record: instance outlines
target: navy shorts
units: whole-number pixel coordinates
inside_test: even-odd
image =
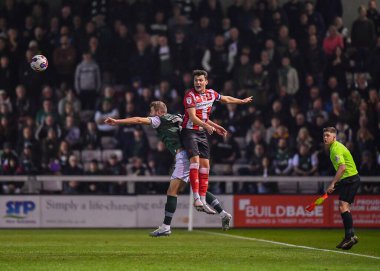
[[[207,136],[205,131],[199,131],[187,129],[182,129],[181,134],[182,143],[184,147],[188,154],[189,158],[191,158],[195,156],[199,156],[201,158],[205,159],[209,159],[210,157],[209,145]]]

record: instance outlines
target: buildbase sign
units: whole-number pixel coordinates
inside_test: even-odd
[[[318,206],[311,212],[305,211],[305,206],[315,200],[315,196],[252,196],[234,196],[234,212],[235,218],[234,223],[235,227],[307,227],[341,227],[341,218],[339,210],[339,201],[337,196],[332,196],[322,205]],[[356,227],[380,227],[380,196],[357,196],[355,203],[352,207],[352,212]]]
[[[295,197],[287,196],[236,196],[234,204],[235,222],[236,227],[299,227],[310,227],[323,226],[326,222],[326,218],[324,210],[324,206],[317,206],[314,211],[310,213],[305,211],[305,204],[313,199],[313,197],[307,196],[299,196]]]

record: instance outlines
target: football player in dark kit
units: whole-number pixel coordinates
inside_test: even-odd
[[[149,125],[155,129],[156,129],[158,137],[162,140],[168,149],[175,157],[175,165],[170,180],[170,184],[167,193],[167,201],[165,207],[165,217],[162,225],[149,234],[154,237],[167,236],[171,234],[171,221],[177,206],[177,196],[182,187],[189,181],[189,160],[186,151],[183,149],[180,137],[182,119],[180,116],[167,113],[167,108],[164,102],[158,101],[153,101],[150,106],[150,113],[149,117],[133,117],[122,119],[107,118],[104,123],[111,125],[135,125],[133,124]],[[220,214],[222,221],[222,226],[223,230],[229,229],[232,216],[225,211],[215,196],[208,192],[207,195],[207,202]],[[210,121],[217,133],[223,136],[226,134],[226,130],[220,126]],[[201,211],[211,214],[215,214],[215,211],[202,209]]]

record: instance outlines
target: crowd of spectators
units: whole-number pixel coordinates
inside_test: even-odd
[[[245,107],[215,104],[211,119],[229,129],[229,137],[210,137],[212,164],[223,164],[223,170],[213,173],[227,175],[235,174],[261,176],[324,176],[333,174],[326,149],[321,145],[322,127],[337,126],[338,139],[352,151],[361,176],[380,174],[380,143],[374,139],[380,137],[380,15],[374,0],[358,8],[358,16],[350,26],[342,20],[342,0],[326,0],[309,1],[289,0],[280,5],[278,0],[237,0],[224,7],[221,0],[135,0],[94,0],[78,1],[62,0],[57,7],[50,4],[54,1],[29,1],[4,0],[0,5],[0,144],[3,148],[0,163],[0,175],[31,174],[104,175],[169,175],[172,158],[162,143],[150,144],[154,134],[138,126],[113,127],[102,124],[105,117],[121,118],[148,114],[150,101],[159,100],[166,102],[170,113],[184,113],[182,101],[185,90],[192,87],[192,69],[205,69],[209,74],[209,86],[224,95],[239,97],[254,96],[254,103]],[[94,183],[83,184],[73,181],[64,184],[64,193],[122,193],[124,184]],[[84,161],[82,153],[89,150],[101,150],[118,148],[122,155]],[[49,59],[49,67],[45,73],[35,73],[28,64],[35,54],[43,54]],[[2,193],[20,192],[21,186],[7,183],[2,186]],[[151,184],[145,187],[145,192],[153,193],[163,189]],[[376,192],[377,186],[366,185],[364,189],[369,193]],[[273,192],[275,188],[267,187],[261,191]]]

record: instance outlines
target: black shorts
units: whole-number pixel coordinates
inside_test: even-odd
[[[354,202],[354,199],[359,187],[361,183],[359,175],[355,175],[340,180],[337,184],[336,189],[339,193],[339,200],[342,201],[347,202],[350,204]]]
[[[187,129],[182,129],[181,134],[182,143],[184,147],[188,154],[189,158],[196,156],[199,156],[200,158],[209,159],[210,157],[209,145],[207,136],[205,131],[198,131]]]

